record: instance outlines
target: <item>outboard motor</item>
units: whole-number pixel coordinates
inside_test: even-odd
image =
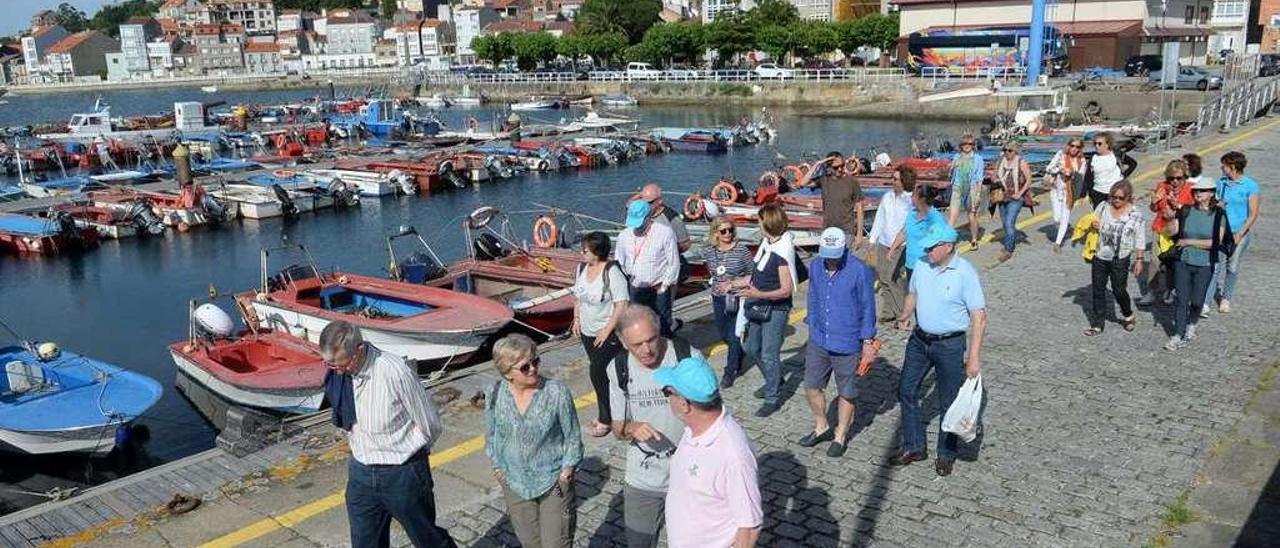
[[[235,323],[231,316],[219,307],[211,303],[206,303],[201,305],[194,310],[192,319],[198,336],[209,342],[219,338],[226,338],[232,336],[235,331]]]
[[[278,184],[273,184],[271,188],[278,201],[280,202],[283,214],[287,217],[295,217],[300,211],[298,207],[294,202],[292,198],[284,188]]]
[[[355,191],[339,178],[335,178],[330,181],[327,189],[337,205],[344,207],[351,207],[360,204],[359,194]]]
[[[69,213],[65,211],[60,211],[56,213],[54,220],[58,227],[61,234],[70,241],[74,241],[78,242],[83,239],[83,235],[76,224],[74,217]]]
[[[228,217],[230,211],[226,206],[219,202],[212,196],[208,194],[203,194],[201,200],[201,206],[211,219],[215,221],[229,220]]]
[[[130,219],[140,234],[146,234],[154,236],[159,236],[165,232],[166,226],[160,217],[156,215],[148,203],[144,202],[136,202],[129,212],[126,218]]]
[[[398,266],[401,277],[400,281],[419,284],[441,278],[449,272],[442,266],[428,253],[419,251],[410,255],[401,261]]]
[[[393,182],[399,192],[405,195],[415,195],[418,191],[418,187],[415,178],[407,174],[397,171],[393,171],[390,175]]]
[[[485,167],[490,172],[491,177],[508,178],[512,177],[513,174],[510,168],[506,167],[496,156],[487,156],[485,159]]]
[[[485,232],[476,237],[473,243],[476,258],[480,260],[493,260],[507,256],[509,252],[499,239],[495,236],[489,233]]]

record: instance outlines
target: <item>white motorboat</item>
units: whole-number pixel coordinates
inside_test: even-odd
[[[452,105],[450,100],[437,93],[429,97],[418,97],[416,100],[419,105],[435,109],[446,108]]]
[[[511,111],[524,111],[541,110],[554,109],[558,107],[557,101],[545,99],[533,99],[525,101],[517,102],[510,105]]]
[[[201,91],[205,93],[218,93],[218,86],[210,86],[202,86]]]
[[[634,97],[627,95],[606,95],[600,98],[600,104],[608,106],[636,106],[638,102]]]
[[[600,116],[596,111],[590,111],[582,117],[575,120],[564,128],[570,131],[579,131],[583,130],[594,131],[616,131],[635,130],[638,126],[639,120],[617,117],[606,117]]]
[[[415,194],[418,188],[413,176],[397,170],[385,173],[337,169],[314,169],[302,172],[302,175],[313,177],[326,182],[331,182],[335,179],[356,187],[362,196],[380,196],[398,193],[408,195]]]
[[[448,99],[456,106],[479,106],[483,104],[485,100],[483,96],[455,96]]]
[[[73,114],[68,124],[68,133],[54,133],[35,135],[40,139],[64,142],[90,142],[96,139],[115,139],[136,141],[152,139],[163,140],[168,138],[174,134],[176,130],[172,128],[140,130],[121,130],[117,128],[110,115],[110,107],[98,102],[93,112]]]
[[[282,189],[278,191],[274,188],[248,184],[230,183],[209,189],[209,194],[224,202],[237,204],[241,217],[249,219],[264,219],[302,213],[333,206],[333,197],[321,193]]]

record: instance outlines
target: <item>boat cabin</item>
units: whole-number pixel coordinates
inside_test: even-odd
[[[72,134],[87,135],[93,135],[111,133],[113,129],[108,109],[92,113],[74,114],[69,123],[69,130]]]

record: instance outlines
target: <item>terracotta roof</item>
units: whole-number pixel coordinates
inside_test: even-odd
[[[522,6],[517,5],[519,2],[519,0],[492,0],[488,2],[490,6],[496,9],[504,9],[514,6],[518,8]]]
[[[549,21],[543,24],[544,30],[553,31],[561,31],[566,34],[574,31],[576,27],[574,22],[570,21]]]
[[[147,16],[133,16],[126,20],[124,24],[131,25],[145,25],[150,24],[156,22],[154,18]]]
[[[539,22],[514,20],[505,20],[503,21],[497,21],[485,26],[482,32],[488,33],[511,32],[536,32],[542,30],[542,26]]]
[[[160,7],[163,9],[174,9],[184,7],[186,3],[186,0],[168,0]]]
[[[279,51],[279,47],[275,42],[262,43],[252,42],[245,45],[243,49],[244,53],[271,53]]]
[[[1129,35],[1136,36],[1141,32],[1143,20],[1120,20],[1118,21],[1093,21],[1055,22],[1051,23],[1058,31],[1065,35],[1073,36],[1094,35]]]
[[[70,52],[87,40],[96,36],[106,36],[96,31],[88,30],[73,34],[54,44],[48,49],[47,53],[53,54]]]
[[[662,21],[670,23],[678,22],[682,20],[681,14],[665,6],[659,15],[659,17]]]
[[[362,10],[344,10],[336,13],[344,13],[347,15],[330,15],[327,19],[329,25],[352,24],[372,23],[376,22],[368,13]]]
[[[444,22],[436,19],[425,19],[401,24],[394,27],[401,32],[410,32],[417,31],[419,27],[424,28],[437,28],[444,24]]]
[[[216,35],[221,33],[222,27],[217,24],[197,24],[193,26],[194,33],[200,35],[209,35],[211,34]]]

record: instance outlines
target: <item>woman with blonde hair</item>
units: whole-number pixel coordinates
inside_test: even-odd
[[[722,216],[713,218],[710,223],[707,248],[704,254],[705,263],[711,275],[710,283],[712,296],[713,314],[718,334],[728,347],[725,369],[720,383],[722,388],[732,387],[736,377],[742,373],[743,350],[734,328],[741,299],[725,291],[723,283],[749,275],[753,265],[752,253],[737,237],[735,225],[730,218]]]
[[[576,512],[573,507],[574,492],[573,473],[583,457],[583,446],[572,392],[563,382],[547,378],[540,373],[541,362],[535,345],[529,337],[521,334],[511,334],[497,341],[493,349],[493,361],[502,379],[495,382],[486,394],[486,423],[485,451],[493,465],[494,477],[502,487],[513,529],[524,547],[570,547],[573,543]]]
[[[788,219],[783,209],[776,204],[767,204],[759,210],[758,217],[763,239],[755,256],[754,266],[749,275],[721,283],[723,290],[741,298],[735,334],[744,337],[744,352],[757,363],[764,377],[765,385],[754,393],[765,400],[755,414],[758,418],[770,416],[780,408],[780,392],[782,375],[780,352],[792,303],[792,295],[799,282],[793,235],[788,230]]]
[[[1016,142],[1007,142],[1002,147],[1002,156],[997,165],[996,181],[1002,186],[1003,206],[1002,214],[1003,226],[1003,251],[999,257],[1002,262],[1011,258],[1015,249],[1018,230],[1016,226],[1017,217],[1024,204],[1024,200],[1030,191],[1031,171],[1028,162],[1020,156],[1020,148]]]
[[[1083,140],[1079,137],[1072,137],[1061,150],[1057,151],[1046,169],[1046,173],[1050,182],[1050,194],[1053,217],[1058,226],[1056,236],[1053,242],[1053,251],[1059,254],[1071,221],[1071,213],[1076,197],[1076,190],[1084,175],[1085,169],[1085,159],[1083,149]]]

